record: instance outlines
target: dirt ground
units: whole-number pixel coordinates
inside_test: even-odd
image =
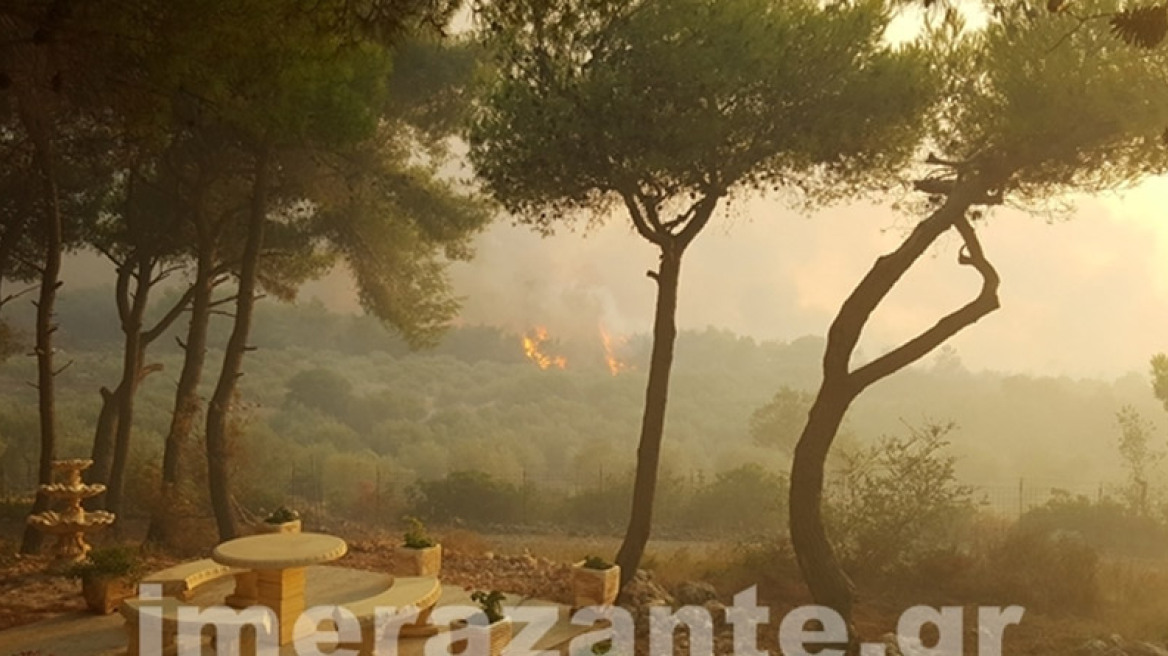
[[[521,596],[571,603],[568,571],[571,562],[587,554],[608,554],[616,544],[609,538],[581,538],[561,536],[480,536],[467,530],[439,534],[444,547],[443,581],[470,589],[501,589]],[[84,609],[79,583],[47,572],[47,556],[17,557],[11,553],[15,542],[12,527],[0,527],[6,537],[0,557],[0,630]],[[1094,618],[1025,616],[1022,624],[1008,630],[1004,653],[1010,656],[1042,656],[1073,653],[1089,639],[1123,633],[1129,639],[1158,641],[1168,637],[1168,623],[1132,619],[1113,609]],[[692,543],[654,544],[646,561],[671,574],[656,577],[668,589],[700,574],[698,564],[720,557],[717,545]],[[387,571],[399,536],[346,527],[329,530],[350,542],[349,554],[337,564],[360,569]],[[877,638],[895,630],[897,617],[905,608],[902,601],[869,597],[857,605],[857,627],[863,636]],[[191,544],[180,553],[144,554],[147,572],[209,553],[209,545]],[[966,654],[976,654],[976,608],[966,608]],[[807,602],[795,582],[791,598],[772,606],[772,617],[779,617],[789,608]],[[760,626],[760,646],[776,648],[777,625]],[[734,590],[719,590],[719,603],[729,604]],[[730,635],[723,623],[721,635]]]

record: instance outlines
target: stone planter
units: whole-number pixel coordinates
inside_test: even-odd
[[[278,533],[301,533],[302,522],[299,518],[293,521],[276,524],[265,522],[261,522],[255,525],[256,532],[261,534]]]
[[[393,557],[393,571],[394,575],[415,577],[422,576],[436,576],[441,572],[442,553],[441,544],[419,549],[400,546],[396,548]]]
[[[136,592],[136,587],[133,581],[125,577],[117,576],[85,576],[82,580],[82,593],[88,607],[93,613],[107,615],[115,611],[125,599],[135,596]]]
[[[513,633],[513,625],[510,617],[506,617],[486,626],[470,624],[465,620],[459,620],[453,623],[450,628],[465,631],[468,638],[457,640],[452,643],[452,653],[461,656],[500,656],[511,640]],[[483,645],[487,647],[487,652],[482,650]]]
[[[572,574],[572,585],[575,607],[598,606],[609,606],[615,603],[619,591],[620,573],[620,567],[616,565],[602,570],[584,567],[584,560],[573,565]]]

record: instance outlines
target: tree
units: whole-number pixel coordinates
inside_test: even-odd
[[[776,447],[787,453],[792,453],[814,397],[809,392],[794,389],[784,385],[767,404],[755,410],[750,417],[749,428],[752,440],[758,445]]]
[[[917,224],[896,249],[877,260],[845,300],[830,326],[823,361],[823,379],[796,449],[791,478],[790,507],[791,536],[802,572],[817,603],[832,607],[851,620],[853,585],[839,563],[824,528],[821,507],[825,461],[846,410],[864,389],[921,358],[960,331],[997,309],[999,276],[987,258],[974,227],[984,211],[1006,201],[1035,204],[1066,190],[1091,191],[1118,187],[1165,169],[1168,158],[1159,137],[1168,121],[1168,98],[1160,80],[1165,55],[1115,47],[1106,26],[1095,23],[1078,25],[1073,17],[1056,14],[1043,19],[1007,12],[996,16],[981,33],[964,34],[954,20],[935,32],[939,54],[948,54],[948,80],[931,143],[942,154],[928,158],[935,171],[914,185],[929,196],[927,216]],[[957,261],[972,268],[981,280],[980,292],[970,301],[937,321],[933,326],[873,360],[853,366],[851,358],[868,319],[899,280],[941,235],[954,230],[964,245]],[[1114,2],[1091,2],[1092,10],[1115,9]],[[1073,113],[1066,110],[1070,98],[1076,99]]]
[[[319,411],[336,419],[344,419],[355,401],[352,391],[353,384],[341,374],[331,369],[323,368],[316,368],[298,372],[287,381],[285,403],[289,405],[296,404]]]
[[[841,475],[842,493],[831,501],[832,517],[843,553],[849,561],[863,567],[869,575],[888,574],[912,566],[922,555],[954,545],[953,528],[974,513],[973,488],[957,483],[954,457],[944,453],[949,444],[946,436],[956,427],[953,423],[928,423],[921,427],[907,426],[908,436],[883,436],[877,443],[844,453]]]
[[[649,537],[676,332],[675,319],[683,254],[711,220],[720,202],[736,191],[798,188],[809,192],[809,201],[847,193],[909,154],[929,94],[923,57],[911,49],[893,51],[879,44],[888,17],[881,2],[867,1],[826,9],[809,0],[646,0],[638,2],[500,0],[484,5],[480,20],[497,61],[469,132],[470,156],[487,189],[522,221],[545,234],[587,212],[599,223],[613,204],[622,206],[637,233],[656,248],[661,262],[648,276],[657,284],[652,350],[637,457],[637,470],[628,529],[617,558],[625,584],[635,573]]]
[[[24,142],[23,155],[10,164],[29,166],[21,174],[31,192],[18,203],[15,211],[25,213],[25,221],[7,214],[5,227],[13,240],[30,239],[22,266],[38,281],[34,351],[37,361],[38,408],[40,421],[39,483],[50,483],[52,460],[56,457],[55,378],[64,369],[54,363],[54,312],[63,252],[77,240],[77,223],[92,210],[92,190],[104,188],[101,184],[79,185],[77,175],[99,177],[99,172],[85,168],[100,161],[99,152],[107,136],[105,120],[115,83],[102,53],[113,52],[119,40],[100,28],[102,10],[89,5],[78,7],[65,0],[36,0],[0,12],[0,91],[5,122],[5,140],[12,146]],[[22,553],[33,553],[40,547],[41,533],[27,526],[21,546]],[[47,510],[48,499],[38,494],[32,512]]]
[[[435,181],[429,168],[404,164],[410,151],[401,149],[404,139],[388,140],[383,130],[397,124],[384,119],[394,48],[406,32],[420,21],[445,21],[454,5],[423,0],[393,0],[369,3],[329,2],[307,9],[296,3],[230,2],[231,21],[224,21],[221,13],[166,5],[183,33],[173,41],[183,48],[169,60],[195,66],[200,75],[184,80],[183,92],[193,98],[198,123],[225,134],[240,163],[241,178],[247,182],[246,209],[234,239],[242,246],[231,272],[237,282],[232,327],[219,374],[207,405],[205,432],[209,487],[221,539],[229,539],[236,532],[229,477],[229,418],[248,343],[258,289],[293,295],[296,286],[281,287],[268,272],[288,267],[302,274],[312,261],[272,257],[269,249],[277,239],[323,235],[354,271],[364,304],[398,327],[419,327],[418,334],[434,335],[454,310],[438,256],[467,257],[466,237],[484,223],[486,214],[449,185]],[[401,213],[426,211],[430,214],[402,217]],[[299,242],[315,248],[319,240],[307,239]]]
[[[1166,455],[1163,450],[1155,448],[1150,442],[1155,430],[1154,425],[1141,417],[1137,410],[1130,405],[1123,407],[1115,416],[1120,428],[1120,434],[1117,447],[1122,460],[1127,479],[1121,491],[1121,495],[1129,511],[1140,517],[1147,517],[1150,511],[1149,500],[1150,493],[1149,485],[1157,468]]]
[[[146,348],[171,327],[188,306],[194,289],[189,287],[150,325],[146,316],[151,292],[160,282],[179,269],[185,249],[182,239],[186,234],[181,228],[182,212],[175,212],[178,200],[167,195],[153,173],[156,163],[137,161],[121,174],[112,209],[101,214],[89,242],[116,265],[115,304],[124,339],[122,374],[113,392],[101,387],[102,400],[93,447],[92,482],[107,484],[104,507],[115,514],[121,512],[130,447],[136,392],[142,380],[162,366],[146,364]]]

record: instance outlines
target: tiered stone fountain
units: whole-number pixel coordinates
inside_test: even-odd
[[[106,486],[98,484],[84,484],[81,479],[81,472],[94,464],[92,460],[83,459],[55,460],[52,465],[56,482],[40,486],[40,492],[56,502],[64,502],[65,506],[61,511],[49,511],[29,516],[28,523],[44,533],[57,536],[53,551],[56,563],[63,565],[85,560],[90,548],[85,539],[86,534],[108,527],[114,522],[115,516],[107,511],[86,512],[81,505],[82,500],[104,493]]]

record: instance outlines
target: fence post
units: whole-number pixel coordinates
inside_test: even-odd
[[[1020,477],[1018,485],[1018,517],[1020,520],[1024,513],[1024,478]]]

